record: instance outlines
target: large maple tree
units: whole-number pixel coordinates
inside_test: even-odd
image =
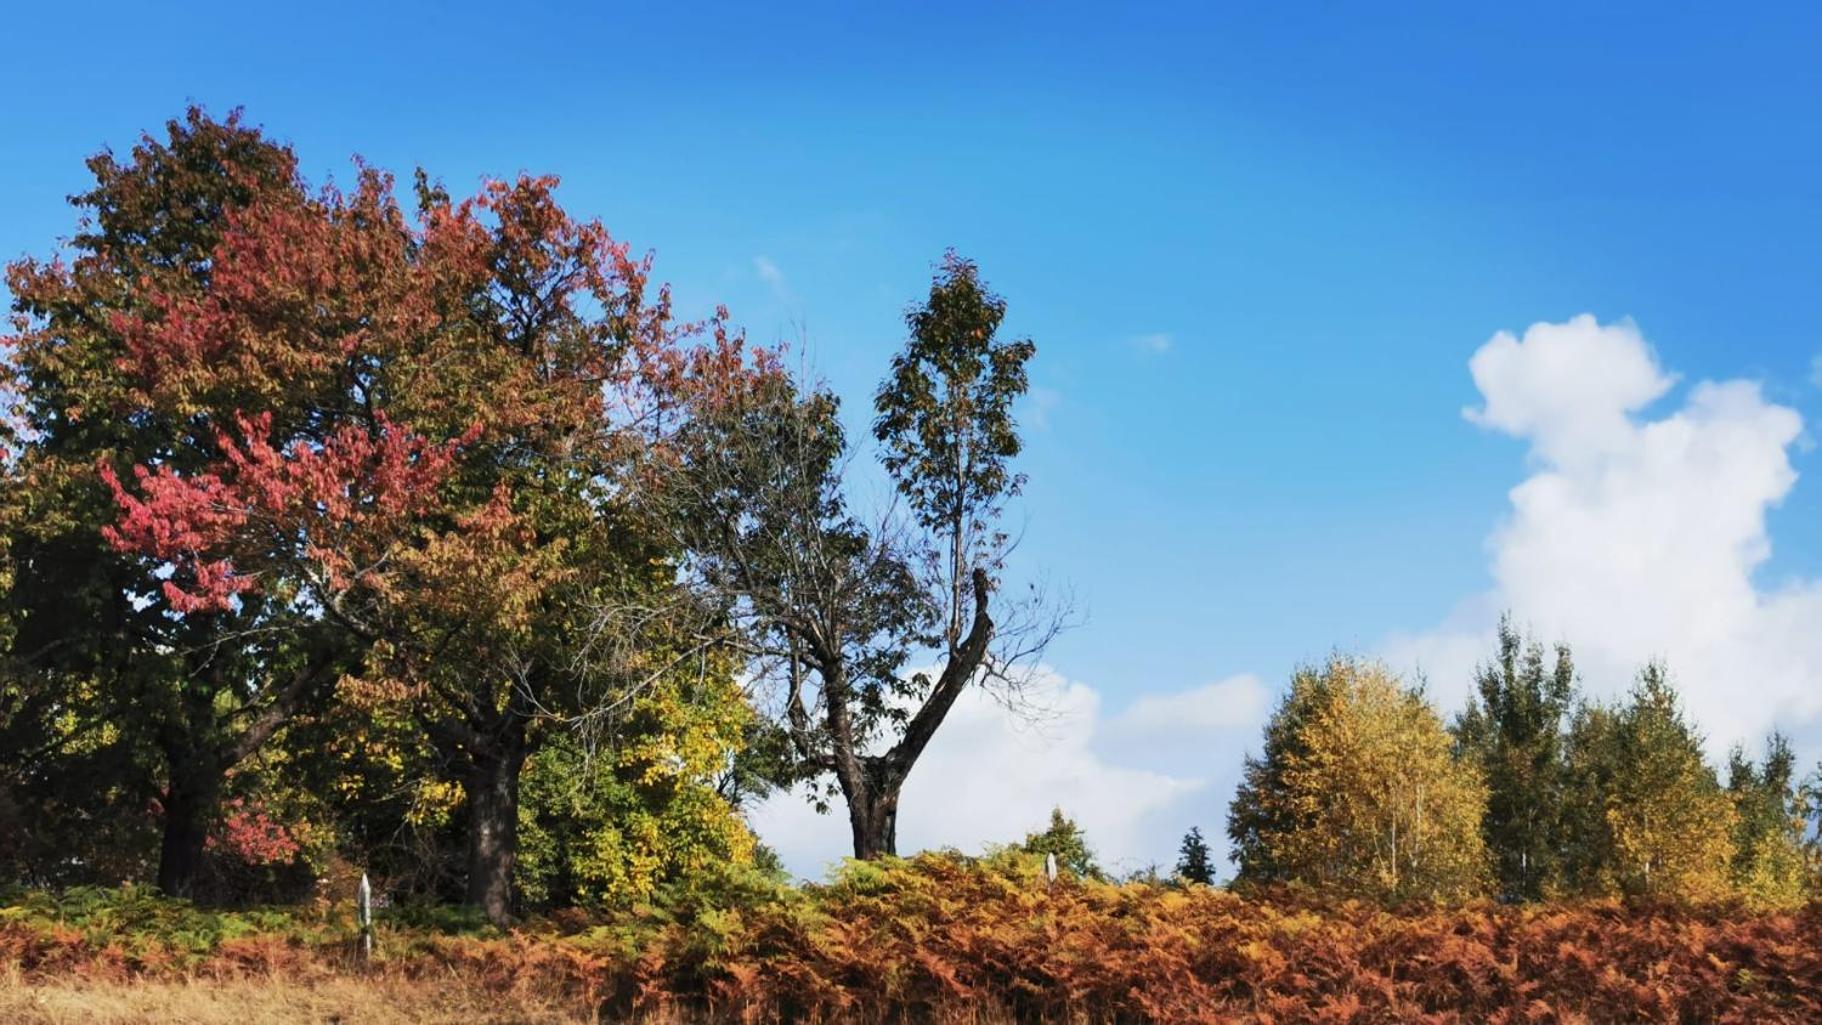
[[[414,213],[406,214],[389,176],[363,166],[349,190],[305,188],[288,154],[238,125],[193,117],[147,153],[181,153],[180,160],[140,160],[154,180],[175,162],[214,187],[242,190],[209,208],[186,269],[144,277],[118,271],[111,247],[99,244],[74,266],[25,264],[14,271],[26,318],[12,348],[42,422],[21,439],[40,447],[59,422],[100,416],[119,426],[63,462],[84,463],[106,499],[83,525],[104,540],[121,608],[155,633],[207,633],[210,673],[236,682],[200,687],[195,673],[174,672],[166,687],[183,701],[249,720],[170,753],[166,818],[188,820],[166,847],[165,888],[185,891],[222,778],[308,698],[344,678],[410,708],[465,791],[469,826],[469,899],[498,921],[510,915],[519,770],[549,727],[600,728],[662,674],[715,666],[716,631],[699,628],[662,545],[626,501],[676,421],[682,391],[697,401],[752,365],[721,315],[697,325],[674,319],[667,289],[650,287],[650,267],[598,224],[571,218],[556,201],[552,177],[493,182],[460,202],[419,175]],[[225,131],[279,156],[280,174],[250,175],[232,155],[189,154]],[[62,378],[75,350],[96,394],[56,404],[38,377]],[[103,296],[77,313],[84,281]],[[141,647],[178,648],[153,635]]]

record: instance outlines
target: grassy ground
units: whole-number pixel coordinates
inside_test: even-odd
[[[110,981],[71,979],[28,981],[17,976],[0,979],[0,1021],[12,1025],[364,1025],[369,1022],[408,1025],[579,1025],[598,1021],[590,1009],[580,1004],[521,995],[509,998],[463,986],[458,980],[330,979],[302,982],[265,978]]]

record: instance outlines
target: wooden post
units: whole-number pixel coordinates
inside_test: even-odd
[[[364,872],[356,894],[357,920],[360,928],[362,961],[370,960],[372,952],[372,897],[371,886],[367,876]]]

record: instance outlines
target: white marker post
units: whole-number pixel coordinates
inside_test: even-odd
[[[357,921],[361,931],[361,948],[363,961],[370,960],[372,951],[372,890],[367,876],[364,872],[357,891]]]
[[[1047,880],[1047,889],[1054,884],[1057,877],[1058,871],[1057,859],[1053,852],[1046,853],[1045,868],[1045,872]]]

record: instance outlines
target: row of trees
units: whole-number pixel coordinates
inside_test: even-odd
[[[1760,761],[1735,748],[1723,782],[1704,759],[1701,738],[1684,716],[1664,665],[1648,664],[1624,701],[1606,704],[1578,697],[1571,650],[1526,641],[1505,620],[1496,656],[1481,668],[1468,707],[1446,727],[1420,690],[1405,687],[1380,664],[1339,656],[1299,673],[1266,727],[1263,752],[1248,761],[1230,812],[1228,829],[1242,882],[1299,885],[1378,900],[1455,899],[1490,893],[1509,902],[1620,895],[1699,901],[1739,898],[1760,906],[1789,906],[1808,899],[1822,880],[1822,849],[1814,829],[1822,814],[1822,783],[1798,781],[1789,743],[1773,734]]]
[[[964,686],[1017,684],[1016,667],[1053,629],[1000,598],[1002,504],[1020,488],[1013,406],[1034,347],[996,336],[1006,309],[965,259],[945,259],[874,402],[873,436],[899,501],[873,516],[850,503],[847,443],[835,396],[788,373],[775,353],[747,347],[722,310],[700,322],[679,320],[646,259],[558,204],[555,178],[519,177],[457,199],[421,171],[403,201],[390,176],[362,164],[347,188],[309,186],[292,151],[241,120],[190,112],[122,158],[94,156],[79,230],[55,257],[8,266],[14,314],[0,375],[0,854],[7,877],[42,884],[153,877],[169,894],[231,892],[235,870],[276,886],[283,866],[342,857],[507,919],[519,895],[558,901],[638,894],[705,861],[755,857],[737,805],[768,786],[816,780],[845,802],[857,857],[893,853],[898,792]]]

